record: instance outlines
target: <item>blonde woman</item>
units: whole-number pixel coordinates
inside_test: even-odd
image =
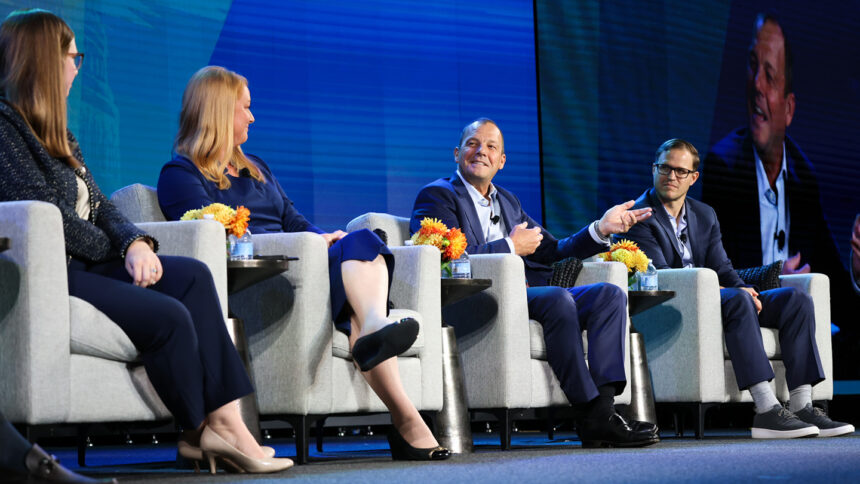
[[[396,431],[388,435],[393,459],[440,460],[449,457],[449,451],[441,447],[406,394],[399,377],[396,356],[409,348],[418,334],[418,323],[410,317],[393,323],[387,316],[387,302],[394,262],[393,256],[384,243],[372,232],[364,230],[347,234],[342,231],[326,233],[309,222],[296,210],[267,165],[259,158],[242,152],[241,145],[248,140],[248,126],[255,121],[250,109],[251,98],[246,78],[221,67],[208,66],[193,74],[184,93],[174,158],[163,167],[158,184],[158,196],[162,210],[169,219],[178,219],[188,210],[216,202],[232,206],[243,205],[251,210],[249,228],[254,234],[309,231],[319,234],[328,242],[332,316],[337,329],[348,335],[354,361],[372,388],[389,409]]]
[[[125,219],[98,188],[82,157],[77,141],[67,129],[66,98],[84,58],[76,46],[73,32],[61,18],[44,10],[24,10],[11,13],[0,27],[0,168],[0,201],[39,200],[55,204],[61,213],[68,259],[68,294],[84,299],[107,315],[126,333],[137,348],[153,386],[178,423],[187,430],[180,441],[180,453],[201,459],[203,453],[209,456],[211,472],[215,472],[215,458],[223,458],[242,472],[276,472],[292,466],[290,459],[276,459],[258,445],[241,419],[235,400],[254,391],[243,366],[229,338],[208,267],[198,261],[182,257],[157,257],[158,242]]]

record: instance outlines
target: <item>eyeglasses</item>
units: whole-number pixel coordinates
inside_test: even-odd
[[[74,60],[75,67],[78,71],[79,70],[82,64],[84,56],[84,53],[80,52],[76,53],[68,53],[67,55]]]
[[[660,175],[668,176],[673,170],[677,179],[686,179],[690,174],[695,172],[695,170],[689,170],[682,168],[671,167],[664,163],[655,163],[652,165],[656,167]]]

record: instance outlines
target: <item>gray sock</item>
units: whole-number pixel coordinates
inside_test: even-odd
[[[812,389],[810,384],[804,384],[790,391],[789,410],[794,413],[804,408],[808,405],[812,403],[811,394]]]
[[[767,381],[763,381],[755,384],[749,387],[749,391],[754,401],[756,413],[764,413],[771,410],[774,406],[779,404],[772,389]]]

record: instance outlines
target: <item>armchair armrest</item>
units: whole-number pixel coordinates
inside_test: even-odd
[[[824,370],[826,379],[813,387],[813,400],[830,400],[833,396],[833,359],[830,320],[830,283],[828,275],[817,273],[808,273],[810,274],[780,275],[781,287],[794,287],[807,293],[813,300],[815,316],[815,338],[821,363]]]
[[[441,314],[440,255],[437,248],[430,246],[405,247],[389,247],[396,260],[390,295],[395,308],[415,310],[421,317],[424,345],[418,356],[422,363],[422,375],[423,385],[428,391],[422,392],[423,408],[442,408],[442,371]],[[430,392],[429,389],[439,389]]]
[[[0,353],[0,407],[10,421],[34,424],[59,422],[65,420],[70,404],[70,306],[68,293],[67,266],[61,215],[58,208],[50,203],[35,201],[0,202],[0,236],[11,238],[11,249],[0,254]]]
[[[155,222],[140,223],[135,224],[159,241],[159,253],[163,255],[185,256],[194,258],[203,262],[208,266],[212,275],[219,298],[223,314],[227,317],[227,298],[226,247],[224,227],[214,220],[196,220],[194,221]]]
[[[470,408],[487,408],[505,401],[509,409],[528,406],[531,398],[530,385],[523,387],[522,382],[531,382],[529,345],[522,343],[530,340],[524,266],[521,257],[511,254],[477,254],[470,257],[473,278],[488,278],[493,280],[492,287],[443,310],[445,321],[455,327],[468,390]],[[475,395],[483,395],[488,397],[486,401],[475,401]]]
[[[660,289],[676,291],[674,298],[633,318],[636,328],[643,334],[646,345],[649,364],[653,379],[655,400],[667,402],[722,402],[725,398],[725,387],[723,347],[719,285],[716,273],[710,269],[695,268],[691,269],[667,269],[658,271]]]
[[[325,240],[317,234],[302,232],[252,235],[256,254],[264,255],[281,255],[298,257],[285,272],[230,296],[230,307],[244,322],[249,345],[261,414],[314,414],[329,413],[331,408],[332,337],[334,329],[329,302],[330,293],[327,248]]]

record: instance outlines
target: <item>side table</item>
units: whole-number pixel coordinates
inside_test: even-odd
[[[442,328],[443,408],[437,415],[437,437],[440,445],[449,449],[453,453],[473,453],[473,445],[470,419],[466,396],[463,372],[454,329],[443,321]],[[465,279],[443,278],[441,282],[441,306],[444,307],[491,287],[492,279]]]
[[[294,257],[276,256],[256,256],[252,259],[244,260],[227,260],[228,295],[231,295],[250,286],[288,270],[290,261],[298,260]],[[243,321],[230,311],[228,304],[228,332],[244,365],[253,386],[256,389]],[[259,413],[255,392],[239,399],[240,412],[244,422],[258,442],[262,442],[259,421]]]
[[[629,312],[631,319],[630,329],[631,387],[631,402],[629,408],[630,417],[635,420],[656,423],[656,411],[654,402],[653,389],[643,337],[632,324],[632,317],[665,301],[675,297],[675,291],[647,290],[649,291],[628,291]]]
[[[9,249],[11,245],[10,240],[9,238],[3,237],[1,238],[0,239],[0,252],[2,252]]]

